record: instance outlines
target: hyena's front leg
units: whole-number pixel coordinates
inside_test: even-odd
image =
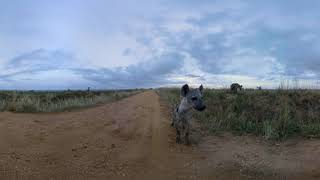
[[[185,144],[188,145],[190,144],[189,133],[190,132],[186,132],[185,137]]]
[[[190,133],[190,127],[189,123],[186,124],[185,135],[185,144],[188,145],[190,144],[190,141],[189,137]]]
[[[176,130],[176,134],[177,132],[176,137],[176,143],[179,143],[180,145],[181,141],[181,133],[179,129],[177,127]]]

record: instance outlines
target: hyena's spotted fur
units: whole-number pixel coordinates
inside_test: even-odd
[[[176,129],[177,134],[176,137],[176,141],[177,143],[181,143],[183,138],[185,144],[189,144],[190,143],[189,139],[190,131],[190,122],[192,118],[192,109],[198,110],[199,111],[203,111],[206,107],[203,103],[202,96],[203,88],[202,84],[199,88],[195,89],[190,89],[188,85],[186,83],[181,89],[181,96],[182,98],[180,104],[176,105],[173,110],[173,119],[172,124]]]

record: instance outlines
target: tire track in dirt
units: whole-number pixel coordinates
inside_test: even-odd
[[[319,140],[291,140],[272,146],[260,138],[249,136],[233,136],[229,134],[225,134],[203,138],[198,145],[187,146],[175,144],[175,130],[170,127],[169,112],[168,106],[159,100],[159,96],[153,91],[147,91],[116,102],[78,111],[58,113],[28,114],[18,114],[6,112],[0,113],[0,179],[140,179],[285,179],[319,179],[320,175]]]

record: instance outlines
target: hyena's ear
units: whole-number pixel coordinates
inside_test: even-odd
[[[202,94],[203,90],[203,85],[201,84],[199,88],[199,89]]]
[[[187,93],[189,92],[189,88],[188,84],[186,84],[182,86],[181,91],[181,95],[182,97],[186,97]]]

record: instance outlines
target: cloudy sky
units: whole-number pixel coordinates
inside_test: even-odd
[[[202,83],[208,87],[226,87],[233,82],[238,82],[243,84],[247,87],[261,86],[270,88],[279,86],[280,82],[286,80],[297,80],[301,84],[308,82],[308,85],[319,85],[320,69],[320,1],[316,0],[305,1],[297,0],[271,0],[267,1],[251,0],[143,0],[136,1],[132,0],[67,0],[44,1],[36,0],[0,0],[0,89],[76,89],[90,87],[99,89],[103,88],[125,88],[171,86],[179,86],[184,83],[195,85]]]

